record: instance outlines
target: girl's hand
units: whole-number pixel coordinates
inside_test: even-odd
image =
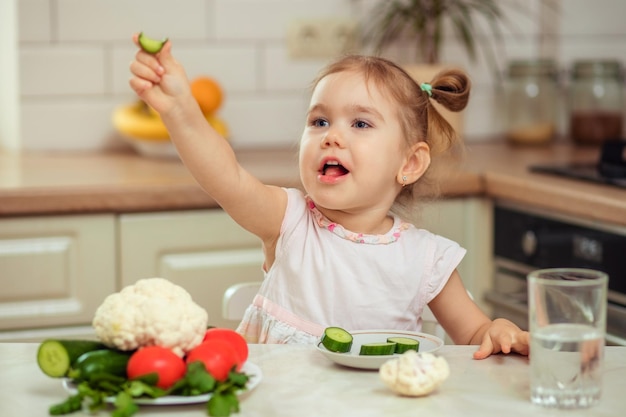
[[[171,42],[167,41],[159,53],[151,54],[144,51],[139,47],[138,36],[136,32],[133,36],[133,41],[139,49],[130,65],[132,76],[129,82],[131,87],[140,98],[161,115],[169,113],[180,103],[192,96],[188,80],[183,67],[175,60],[171,53]]]
[[[524,355],[529,355],[529,333],[521,330],[518,326],[506,319],[495,319],[486,330],[484,334],[479,348],[473,355],[474,359],[483,359],[493,354],[501,352],[507,354],[511,352],[515,352]]]

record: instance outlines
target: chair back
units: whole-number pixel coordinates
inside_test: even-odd
[[[241,320],[248,306],[251,304],[261,285],[261,281],[256,281],[254,282],[242,282],[228,287],[223,296],[222,309],[222,315],[224,319],[231,320]]]

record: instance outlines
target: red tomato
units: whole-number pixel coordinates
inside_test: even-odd
[[[139,349],[131,356],[127,365],[127,374],[129,379],[137,378],[155,372],[158,376],[158,381],[156,386],[165,389],[169,388],[176,382],[183,377],[186,371],[186,365],[183,359],[175,354],[170,349],[158,346],[148,346]]]
[[[225,328],[211,328],[206,331],[203,341],[212,340],[223,340],[230,344],[236,353],[239,359],[238,369],[239,371],[247,359],[249,354],[248,345],[245,339],[242,335],[231,329]]]
[[[229,343],[222,340],[209,340],[202,343],[190,351],[186,357],[186,364],[196,361],[202,361],[207,371],[218,381],[223,381],[227,379],[230,371],[239,364],[239,359]]]

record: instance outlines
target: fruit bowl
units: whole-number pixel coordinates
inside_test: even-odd
[[[173,144],[169,138],[163,139],[150,139],[135,137],[124,135],[123,139],[132,146],[135,151],[141,155],[156,158],[178,158],[178,154]]]

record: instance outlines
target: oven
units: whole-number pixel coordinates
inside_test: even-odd
[[[524,329],[528,329],[528,316],[526,276],[531,270],[556,267],[575,267],[595,269],[606,272],[609,276],[606,344],[626,346],[626,227],[604,224],[531,208],[499,202],[494,205],[494,261],[495,265],[493,289],[486,294],[486,300],[492,307],[493,317],[501,317],[509,319]]]

